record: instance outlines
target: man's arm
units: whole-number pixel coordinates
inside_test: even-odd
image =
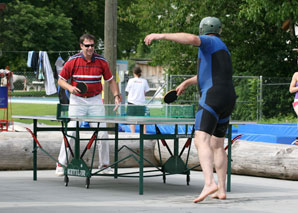
[[[165,40],[172,41],[183,44],[188,44],[196,46],[200,46],[201,45],[201,41],[200,39],[197,35],[186,33],[163,33],[159,34],[153,33],[154,34],[150,34],[145,37],[144,41],[146,45],[150,45],[154,40]]]
[[[121,104],[121,100],[122,100],[118,85],[117,84],[114,79],[113,79],[109,81],[109,85],[113,95],[115,99],[115,104],[117,105]]]
[[[197,75],[194,76],[184,81],[176,88],[177,94],[178,96],[182,94],[183,92],[184,94],[184,92],[188,86],[195,84],[197,84]]]
[[[73,94],[81,92],[80,91],[78,88],[71,85],[67,82],[64,80],[60,78],[58,80],[58,85],[59,85],[64,89],[68,90],[69,92]]]

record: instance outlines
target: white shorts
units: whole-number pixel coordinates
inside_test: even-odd
[[[105,114],[105,109],[102,101],[101,94],[98,95],[90,98],[84,98],[71,94],[70,97],[69,112],[68,110],[69,116],[104,116]]]

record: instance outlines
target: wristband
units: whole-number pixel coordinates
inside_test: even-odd
[[[120,95],[118,94],[114,96],[114,98],[119,97],[120,99]]]

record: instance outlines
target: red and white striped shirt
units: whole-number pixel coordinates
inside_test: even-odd
[[[79,53],[69,58],[69,59],[65,64],[62,70],[59,75],[59,77],[66,81],[71,78],[71,85],[76,86],[78,82],[83,82],[87,84],[88,89],[86,93],[82,95],[80,93],[75,95],[81,96],[85,96],[89,97],[97,95],[101,93],[103,88],[102,87],[101,80],[102,76],[105,81],[109,81],[113,79],[113,76],[110,70],[107,62],[105,58],[100,55],[96,53],[93,54],[91,61],[87,61],[82,53]]]

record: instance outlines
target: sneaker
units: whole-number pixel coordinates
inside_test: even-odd
[[[113,174],[113,169],[112,168],[107,166],[108,165],[105,165],[97,167],[101,170],[101,169],[105,169],[100,172],[102,174]]]
[[[64,169],[61,165],[57,164],[55,174],[58,176],[64,176]]]

